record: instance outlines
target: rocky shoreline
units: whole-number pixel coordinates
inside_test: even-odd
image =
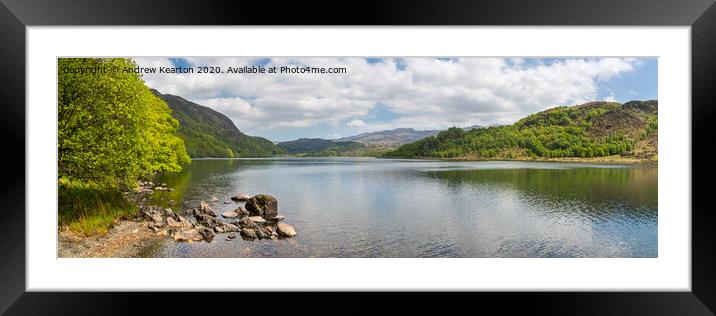
[[[58,243],[57,256],[60,258],[123,258],[142,257],[142,252],[165,239],[157,235],[148,229],[145,221],[121,220],[113,224],[106,234],[87,236],[83,234],[72,231],[66,227],[61,227],[58,232]]]
[[[262,194],[251,196],[244,194],[237,194],[223,204],[237,204],[236,209],[218,214],[213,209],[220,201],[212,196],[208,202],[201,201],[196,207],[175,211],[169,208],[148,204],[148,197],[155,192],[170,192],[174,190],[163,183],[139,182],[139,187],[136,191],[124,193],[126,197],[138,205],[139,213],[137,217],[129,220],[117,220],[105,235],[86,236],[72,231],[65,227],[61,227],[58,232],[58,257],[63,258],[78,257],[82,258],[93,257],[141,257],[143,250],[164,241],[175,242],[210,242],[219,235],[225,235],[224,239],[229,242],[239,237],[248,241],[264,239],[271,240],[290,238],[297,234],[292,226],[281,222],[285,217],[278,214],[278,201],[270,195]]]
[[[240,236],[245,240],[290,238],[297,234],[293,226],[280,222],[285,218],[278,214],[278,202],[272,195],[262,194],[251,196],[241,193],[231,197],[231,202],[226,200],[225,204],[235,203],[240,205],[234,210],[221,213],[221,219],[211,206],[219,202],[218,198],[212,197],[209,203],[201,201],[197,207],[187,209],[177,212],[171,209],[153,205],[140,205],[140,216],[147,221],[147,227],[153,231],[156,235],[172,237],[175,242],[194,242],[203,241],[210,242],[219,234],[227,234],[224,240],[232,240]],[[140,182],[140,192],[151,193],[151,189],[159,191],[172,191],[165,185],[154,187],[152,182]]]

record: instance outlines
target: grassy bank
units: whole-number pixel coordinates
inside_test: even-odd
[[[137,212],[137,207],[131,202],[117,189],[109,188],[94,183],[63,179],[58,180],[58,223],[60,227],[67,227],[74,232],[89,236],[98,234],[102,235],[107,233],[112,224],[121,219],[131,219]]]

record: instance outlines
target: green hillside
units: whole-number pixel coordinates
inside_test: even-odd
[[[352,155],[349,153],[358,151],[366,147],[364,144],[358,142],[346,141],[335,141],[317,138],[302,138],[297,140],[278,143],[278,147],[284,150],[289,154],[307,156],[339,156]]]
[[[172,116],[180,122],[177,134],[183,140],[188,153],[192,158],[211,157],[219,158],[244,157],[268,157],[285,152],[267,139],[247,135],[241,132],[228,117],[207,107],[196,104],[178,96],[167,94],[162,94],[155,90],[151,90],[168,104],[172,111]]]
[[[393,151],[385,153],[382,157],[423,158],[495,159],[544,158],[563,158],[572,157],[587,158],[619,155],[617,156],[646,160],[657,160],[658,124],[658,101],[631,101],[624,104],[609,102],[593,102],[576,106],[563,106],[530,115],[511,125],[475,129],[468,131],[458,128],[451,128],[436,135],[416,142],[404,145]]]

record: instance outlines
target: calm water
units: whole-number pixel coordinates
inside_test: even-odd
[[[165,202],[173,200],[184,209],[215,196],[221,201],[214,207],[219,213],[238,207],[236,203],[224,204],[235,193],[244,192],[251,195],[265,193],[275,196],[279,203],[279,213],[286,217],[285,222],[295,227],[299,234],[293,239],[244,241],[239,238],[227,242],[221,234],[210,243],[176,243],[168,239],[144,251],[144,255],[155,257],[657,257],[657,168],[561,163],[511,162],[462,162],[332,158],[298,159],[196,160],[181,173],[163,176],[160,180],[175,188],[174,192],[156,192],[154,198]]]

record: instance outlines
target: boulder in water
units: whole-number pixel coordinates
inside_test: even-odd
[[[241,202],[249,200],[251,197],[248,195],[241,193],[231,197],[232,200],[234,201]]]
[[[240,231],[240,228],[237,226],[233,224],[230,224],[224,223],[223,228],[224,232],[236,232]]]
[[[283,223],[279,223],[277,224],[277,228],[276,230],[279,235],[285,237],[292,237],[296,235],[296,233],[295,229],[291,226],[287,224]]]
[[[235,211],[229,211],[222,213],[222,215],[225,218],[235,218],[239,216],[240,214]]]
[[[278,214],[278,205],[277,200],[273,197],[269,195],[265,194],[259,194],[248,199],[245,206],[247,210],[251,216],[261,216],[272,217]]]
[[[211,241],[215,236],[216,235],[213,230],[205,227],[199,227],[195,229],[204,237],[202,238],[208,241]]]
[[[187,230],[179,230],[174,232],[173,237],[175,241],[180,242],[185,242],[200,241],[204,239],[204,236],[196,229],[189,229]]]

